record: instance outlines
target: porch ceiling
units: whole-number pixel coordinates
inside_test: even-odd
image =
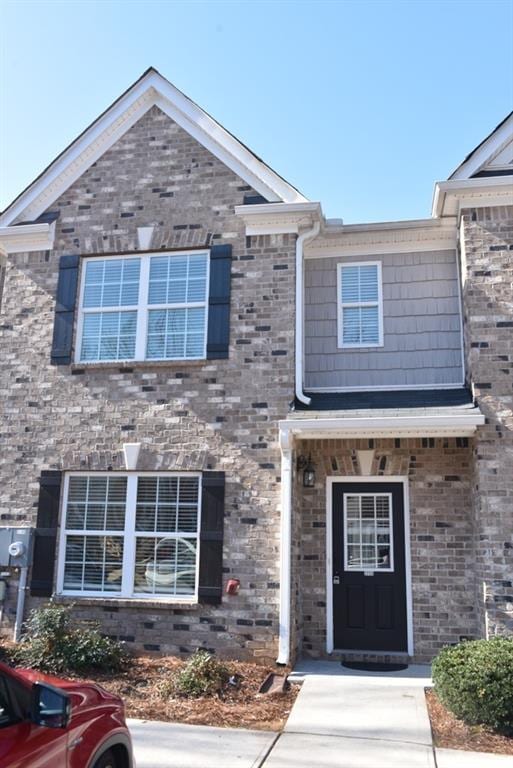
[[[460,408],[428,408],[385,410],[321,411],[295,412],[286,419],[279,422],[280,433],[284,436],[302,439],[358,438],[365,437],[438,437],[442,436],[463,437],[471,437],[479,426],[485,424],[485,417],[476,406]]]

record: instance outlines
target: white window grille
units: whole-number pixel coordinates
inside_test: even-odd
[[[59,556],[58,592],[71,595],[190,600],[197,599],[201,489],[200,475],[99,473],[91,474],[71,473],[66,476]]]
[[[113,361],[202,359],[206,357],[206,343],[208,312],[209,257],[207,251],[166,254],[150,254],[132,257],[87,258],[83,260],[78,325],[77,362],[87,363]]]

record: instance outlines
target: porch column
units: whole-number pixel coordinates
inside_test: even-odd
[[[279,621],[279,649],[277,663],[285,665],[290,662],[291,612],[291,527],[292,505],[292,458],[293,438],[289,430],[280,429],[279,437],[281,453],[281,512],[280,535],[280,598]]]

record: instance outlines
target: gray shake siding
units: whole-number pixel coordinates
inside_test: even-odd
[[[456,256],[452,250],[389,254],[379,256],[335,257],[307,259],[305,269],[305,388],[337,388],[358,387],[462,384],[462,367],[460,309]],[[339,349],[337,345],[337,264],[355,262],[382,261],[383,291],[384,342],[383,348]]]

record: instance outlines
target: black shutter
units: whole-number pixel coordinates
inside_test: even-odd
[[[55,561],[55,556],[62,472],[58,471],[42,471],[40,479],[40,485],[37,520],[37,526],[35,532],[30,590],[31,596],[48,597],[52,596]]]
[[[222,593],[222,564],[224,517],[225,473],[211,471],[202,473],[202,496],[200,542],[199,593],[199,602],[216,604],[221,603]]]
[[[64,255],[60,259],[54,322],[54,328],[51,359],[53,365],[66,365],[72,362],[72,337],[78,281],[79,255]]]
[[[210,280],[207,341],[207,359],[228,359],[230,320],[230,299],[232,245],[217,245],[210,248]]]

